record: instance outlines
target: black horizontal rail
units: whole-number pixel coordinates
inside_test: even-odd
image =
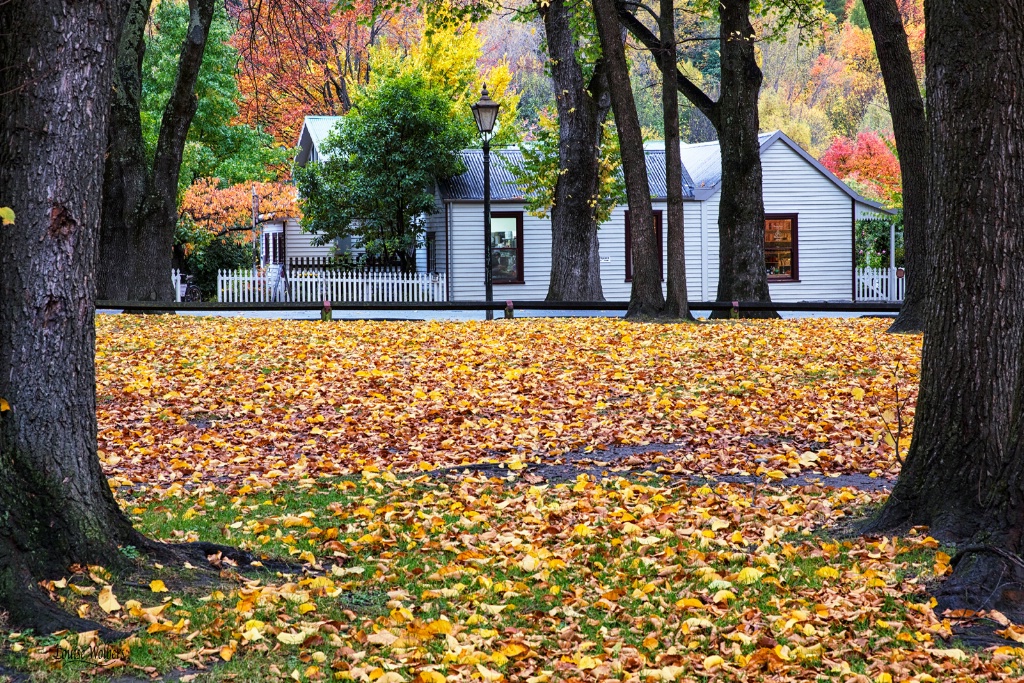
[[[255,302],[243,303],[221,302],[171,302],[98,300],[95,305],[97,309],[140,311],[319,311],[324,308],[321,302]],[[836,302],[818,301],[790,302],[741,302],[735,307],[740,312],[776,311],[783,312],[836,312],[885,314],[898,312],[901,306],[897,303]],[[332,311],[500,311],[506,308],[506,301],[485,302],[479,301],[460,302],[331,302]],[[515,310],[598,311],[627,311],[629,302],[570,302],[512,301]],[[733,301],[696,301],[689,304],[692,310],[730,311],[734,308]]]

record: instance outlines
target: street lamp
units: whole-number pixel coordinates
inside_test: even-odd
[[[484,231],[485,299],[488,304],[493,301],[491,246],[490,175],[490,142],[497,118],[500,105],[489,96],[486,84],[484,84],[480,101],[470,106],[483,142],[484,178]],[[493,311],[487,307],[486,314],[486,320],[493,320]]]

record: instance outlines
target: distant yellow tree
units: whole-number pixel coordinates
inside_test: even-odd
[[[511,85],[512,75],[507,61],[503,60],[485,72],[479,70],[478,65],[483,53],[483,43],[475,26],[467,21],[447,21],[432,15],[424,18],[420,40],[407,51],[384,41],[370,50],[372,68],[369,88],[379,81],[415,71],[423,75],[428,84],[446,96],[452,103],[452,113],[471,121],[470,105],[479,98],[482,87],[485,83],[493,99],[501,104],[494,145],[506,145],[518,143],[520,137],[517,125],[518,108],[520,96]]]

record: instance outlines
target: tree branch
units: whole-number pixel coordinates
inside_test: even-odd
[[[717,130],[719,126],[718,105],[703,90],[689,79],[677,67],[678,91],[709,119]],[[626,29],[650,51],[656,58],[661,49],[661,40],[652,32],[627,8],[625,0],[616,0],[616,7],[620,21]],[[654,59],[660,70],[666,68],[661,59]]]
[[[195,89],[213,17],[216,0],[189,0],[189,24],[181,50],[175,83],[163,114],[154,162],[154,188],[164,201],[174,202],[185,142],[193,118],[198,106],[198,100]]]

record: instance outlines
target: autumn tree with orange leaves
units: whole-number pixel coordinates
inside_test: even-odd
[[[418,38],[419,15],[410,4],[394,0],[356,0],[340,3],[336,0],[247,0],[237,15],[238,29],[231,42],[240,54],[239,90],[241,95],[238,103],[241,121],[272,133],[279,142],[295,143],[304,116],[311,114],[344,114],[351,106],[355,88],[368,82],[370,70],[369,49],[385,38],[394,43],[407,46]]]

